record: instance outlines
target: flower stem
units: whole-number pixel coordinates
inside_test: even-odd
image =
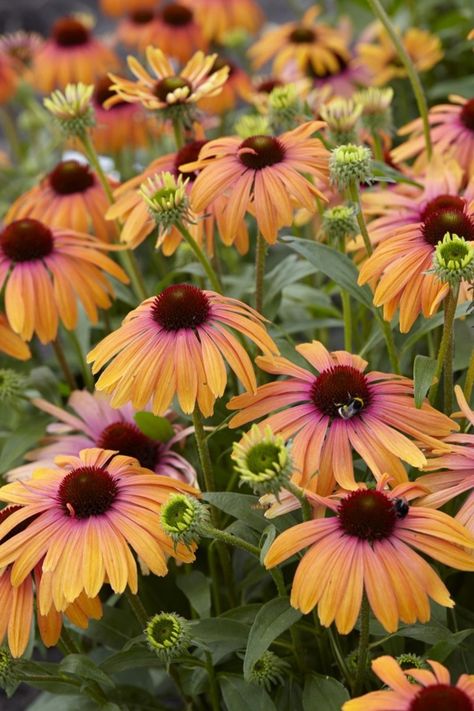
[[[0,106],[0,123],[10,149],[12,157],[17,160],[20,160],[22,156],[22,149],[15,122],[6,108]]]
[[[436,403],[440,379],[444,369],[444,394],[445,398],[444,407],[446,413],[450,414],[452,410],[453,382],[453,327],[459,287],[454,289],[450,288],[444,303],[444,318],[443,331],[439,348],[434,381],[430,389],[429,396],[429,400],[432,405]]]
[[[366,251],[369,256],[373,253],[373,250],[365,221],[362,209],[358,184],[354,181],[352,181],[349,186],[348,190],[351,201],[356,205],[356,216],[358,224],[364,243]]]
[[[372,134],[374,153],[375,159],[381,162],[384,162],[384,155],[383,148],[379,133],[377,131],[373,131]]]
[[[260,232],[257,233],[255,271],[255,308],[259,313],[263,313],[264,283],[265,267],[267,246],[265,241]]]
[[[361,692],[363,688],[364,680],[366,674],[367,656],[368,652],[369,636],[370,606],[367,598],[365,594],[363,594],[360,617],[361,621],[357,661],[357,669],[353,689],[353,696],[358,696]]]
[[[405,68],[413,90],[417,103],[423,126],[423,130],[428,160],[432,157],[432,146],[427,104],[420,79],[413,63],[388,15],[381,4],[380,0],[367,0],[368,4],[383,26],[392,41]]]
[[[182,123],[179,118],[173,118],[172,121],[174,137],[177,151],[179,151],[183,147],[184,143],[184,135]]]
[[[335,633],[331,626],[327,630],[330,644],[340,670],[346,681],[346,682],[350,684],[351,676],[347,667],[344,656],[342,653],[337,632]],[[315,622],[317,621],[317,617],[315,612]]]
[[[147,292],[134,254],[132,250],[123,250],[117,254],[130,279],[132,285],[136,295],[141,302],[147,298]],[[112,189],[109,181],[103,170],[97,153],[88,133],[84,132],[80,138],[86,156],[90,164],[96,173],[107,197],[110,204],[114,204],[114,199]]]
[[[471,356],[470,362],[466,374],[464,388],[464,394],[467,402],[470,403],[471,395],[474,383],[474,352]]]
[[[86,386],[88,390],[92,392],[95,388],[95,384],[93,376],[89,366],[86,362],[79,340],[75,331],[68,331],[68,335],[77,355],[85,386]]]
[[[137,594],[132,593],[128,586],[125,590],[125,596],[141,628],[145,629],[149,617],[141,600]]]
[[[211,703],[211,707],[212,711],[220,711],[219,690],[215,674],[214,667],[211,654],[209,652],[205,652],[206,665],[206,669],[208,674],[209,686],[209,695]]]
[[[244,550],[258,558],[260,557],[260,549],[252,544],[237,536],[218,529],[212,526],[202,525],[200,529],[201,534],[206,537],[221,541],[227,544]]]
[[[302,507],[303,519],[304,521],[308,521],[312,519],[312,511],[311,506],[306,497],[303,490],[295,484],[291,480],[285,483],[284,488],[291,492],[300,502]]]
[[[352,318],[350,296],[348,292],[344,289],[341,289],[341,299],[343,312],[344,330],[344,349],[349,352],[352,352]],[[345,255],[345,237],[341,237],[339,247],[341,253]]]
[[[179,231],[192,250],[204,269],[213,289],[218,293],[222,293],[222,286],[211,264],[206,256],[188,230],[181,222],[177,222],[176,226]]]
[[[52,346],[59,364],[61,368],[64,375],[66,381],[71,390],[77,390],[77,384],[74,376],[70,368],[66,358],[64,352],[62,345],[59,338],[59,333],[56,339],[52,342]]]
[[[201,415],[198,406],[196,406],[192,415],[196,442],[200,461],[204,477],[203,488],[206,491],[214,491],[216,487],[215,486],[214,474],[207,441],[204,431]]]
[[[382,329],[386,344],[387,350],[392,368],[394,373],[400,374],[401,372],[398,355],[396,351],[392,330],[389,322],[385,320],[380,312],[377,312],[377,316]]]

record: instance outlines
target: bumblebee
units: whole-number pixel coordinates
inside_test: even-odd
[[[406,517],[409,511],[409,505],[406,499],[400,497],[393,500],[393,504],[396,514],[398,518],[402,519]]]
[[[337,411],[339,415],[343,420],[347,420],[351,418],[362,410],[364,406],[364,402],[362,398],[358,397],[353,397],[355,398],[351,398],[349,402],[345,404],[339,403],[335,403],[336,407],[338,407]]]

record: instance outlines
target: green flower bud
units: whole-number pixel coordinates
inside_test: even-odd
[[[54,91],[50,96],[44,99],[44,105],[49,112],[53,115],[65,136],[70,137],[75,136],[80,137],[84,135],[90,127],[95,126],[95,117],[93,108],[91,103],[91,99],[95,86],[79,83],[77,84],[68,84],[65,89],[64,93],[59,90]]]
[[[352,183],[361,183],[370,181],[372,174],[371,168],[372,156],[370,149],[364,146],[359,146],[352,144],[338,146],[338,147],[332,150],[329,162],[330,174],[330,178],[332,183],[337,185],[340,190],[346,188]]]
[[[344,205],[340,205],[333,208],[325,210],[323,214],[323,229],[326,234],[330,242],[338,242],[346,237],[352,237],[359,233],[356,217],[356,212],[354,206]]]
[[[180,655],[187,649],[191,642],[190,631],[190,626],[188,621],[176,613],[171,613],[163,612],[153,616],[148,622],[144,631],[147,643],[150,649],[157,654],[161,661],[168,663]]]
[[[353,143],[357,140],[357,137],[355,128],[363,107],[359,106],[351,99],[338,98],[321,107],[320,112],[320,116],[327,123],[329,131],[329,138],[331,142],[337,145]]]
[[[283,131],[288,130],[294,127],[296,118],[302,111],[302,105],[298,95],[297,89],[294,84],[285,84],[287,85],[274,87],[268,97],[268,101],[269,121],[274,131],[279,130]]]
[[[175,544],[182,543],[188,546],[198,541],[200,536],[200,527],[209,523],[210,518],[208,508],[196,499],[184,494],[173,494],[161,508],[160,517],[161,526],[164,532],[173,540]]]
[[[10,403],[22,396],[25,386],[25,379],[23,376],[12,369],[0,369],[0,402],[4,404]]]
[[[235,124],[234,127],[235,132],[243,139],[258,135],[268,135],[271,131],[269,122],[267,117],[257,114],[253,114],[241,116]]]
[[[7,696],[11,697],[20,681],[17,669],[17,662],[6,648],[0,648],[0,687],[5,691]]]
[[[248,484],[257,495],[272,493],[276,496],[290,477],[293,469],[293,464],[290,454],[290,447],[285,445],[283,437],[274,435],[268,426],[263,433],[257,425],[253,425],[250,431],[244,435],[240,442],[234,443],[231,457],[234,462],[235,469],[240,476],[240,484]]]
[[[435,274],[441,281],[446,282],[453,286],[457,285],[463,280],[470,282],[474,280],[474,246],[463,238],[451,233],[447,232],[442,240],[436,246],[433,258],[433,266],[430,271]]]
[[[290,666],[289,664],[280,658],[273,652],[268,650],[262,654],[261,658],[256,661],[251,670],[249,680],[254,684],[265,687],[268,691],[274,685],[283,684],[286,675]]]
[[[139,191],[145,202],[161,233],[166,232],[178,222],[190,222],[189,203],[186,188],[190,178],[183,179],[182,174],[176,178],[171,172],[162,172],[150,177],[141,184]]]
[[[391,104],[393,97],[393,91],[392,87],[384,88],[369,87],[369,88],[356,93],[354,97],[355,101],[359,106],[361,110],[361,121],[363,126],[372,132],[378,132],[380,131],[391,132],[393,124],[392,119]]]

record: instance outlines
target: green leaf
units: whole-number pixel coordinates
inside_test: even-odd
[[[87,656],[80,654],[70,654],[62,660],[59,666],[60,672],[67,673],[88,681],[93,681],[106,688],[113,688],[115,685],[114,681]]]
[[[443,312],[439,312],[429,319],[420,318],[417,322],[420,325],[411,329],[410,336],[404,340],[401,350],[402,353],[409,351],[418,340],[439,326],[442,325],[444,318]],[[471,307],[471,302],[469,301],[457,306],[455,314],[455,319],[465,317]]]
[[[302,617],[301,613],[293,608],[289,604],[289,598],[285,597],[279,597],[264,604],[256,616],[249,634],[248,642],[244,662],[244,678],[248,680],[251,671],[256,661],[258,661],[274,640]]]
[[[263,531],[261,540],[260,545],[261,549],[260,554],[260,561],[262,565],[266,555],[268,551],[276,536],[277,531],[274,524],[270,524]]]
[[[163,664],[159,659],[157,655],[143,646],[135,646],[135,647],[119,652],[110,656],[101,663],[100,668],[107,674],[112,674],[132,669],[141,668],[162,668]]]
[[[417,408],[421,408],[425,397],[432,383],[436,370],[437,364],[437,360],[423,355],[416,355],[414,362],[413,372],[414,384],[414,394],[415,404]]]
[[[249,633],[249,626],[235,620],[227,619],[220,617],[215,618],[210,618],[193,623],[192,630],[192,637],[207,644],[227,640],[233,640],[237,645],[236,649],[241,648],[245,648]]]
[[[197,570],[193,570],[188,574],[179,575],[176,580],[176,585],[185,595],[193,608],[200,618],[208,618],[211,613],[211,602],[210,581],[203,573]]]
[[[107,648],[115,650],[121,650],[125,644],[127,644],[132,636],[140,631],[139,627],[134,616],[128,610],[115,608],[105,605],[103,617],[99,620],[91,620],[87,629],[87,636],[97,641]]]
[[[328,676],[312,673],[307,679],[305,685],[303,695],[303,707],[304,711],[315,711],[315,709],[324,709],[324,711],[340,711],[342,706],[349,698],[349,694],[345,687],[337,680]]]
[[[431,648],[427,654],[428,658],[438,661],[442,663],[468,638],[474,633],[474,629],[466,629],[449,635],[446,639],[437,643]]]
[[[152,439],[162,442],[167,442],[173,436],[174,431],[170,422],[167,418],[158,416],[148,412],[142,411],[135,414],[134,419],[141,432]]]
[[[227,711],[243,711],[246,709],[258,709],[258,711],[277,711],[269,695],[263,687],[248,683],[241,679],[241,677],[234,675],[226,674],[219,676],[220,685]]]
[[[367,285],[361,286],[357,285],[358,270],[349,257],[323,244],[313,241],[287,236],[283,236],[282,241],[286,243],[294,250],[306,259],[332,280],[340,287],[344,289],[356,300],[371,310],[375,310],[373,303],[371,290]]]
[[[226,513],[238,519],[257,531],[262,532],[268,524],[261,511],[257,510],[258,498],[251,495],[242,494],[231,492],[207,492],[203,494],[203,498],[207,501]]]
[[[9,435],[1,451],[0,464],[0,475],[21,462],[18,461],[27,451],[32,446],[37,443],[40,437],[45,434],[46,418],[36,413],[33,421],[27,424],[22,424],[20,433],[13,435]]]

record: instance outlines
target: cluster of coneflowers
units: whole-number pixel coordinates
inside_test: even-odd
[[[143,576],[165,576],[178,565],[190,566],[211,539],[220,551],[210,571],[219,598],[219,575],[229,584],[228,551],[238,547],[261,561],[293,608],[314,616],[316,635],[329,628],[336,672],[355,696],[342,709],[403,710],[474,709],[474,677],[464,674],[454,686],[446,668],[435,660],[412,663],[374,654],[373,670],[388,688],[358,696],[375,685],[368,672],[370,618],[388,633],[430,620],[432,602],[451,609],[456,602],[437,564],[472,573],[474,564],[474,414],[469,405],[474,379],[472,354],[463,379],[454,369],[456,319],[468,317],[474,279],[474,98],[458,96],[427,110],[418,75],[443,59],[439,38],[420,28],[398,33],[376,0],[369,2],[379,19],[355,40],[347,23],[324,22],[315,6],[287,25],[267,26],[255,0],[184,0],[158,5],[147,0],[101,0],[102,12],[119,18],[106,42],[96,36],[91,18],[75,14],[56,20],[47,39],[19,32],[0,38],[0,99],[7,122],[19,91],[43,96],[36,108],[64,150],[73,148],[6,206],[0,236],[0,348],[7,366],[0,370],[0,401],[6,408],[38,410],[52,418],[40,443],[7,471],[0,497],[0,593],[1,679],[34,679],[21,662],[36,622],[43,644],[80,652],[67,630],[71,625],[84,629],[126,594],[150,648],[166,667],[190,658],[195,642],[192,623],[167,609],[150,615],[138,596]],[[293,227],[300,238],[290,239],[302,261],[315,245],[333,300],[341,305],[344,349],[330,350],[327,332],[298,329],[295,340],[266,312],[267,258],[278,261],[283,228]],[[248,513],[285,522],[264,549],[225,524],[216,490],[236,491],[237,483],[260,497]],[[394,147],[391,80],[409,76],[422,115],[401,129]],[[28,363],[40,364],[51,353],[57,358],[65,402],[45,398],[27,386]],[[272,639],[250,670],[249,681],[270,690],[299,670],[269,649]],[[211,437],[227,429],[227,480],[221,488]],[[204,705],[221,709],[218,684],[208,658]],[[247,255],[255,256],[254,286],[238,299],[232,285],[250,265]],[[359,628],[359,645],[350,662],[341,657],[339,638]],[[425,335],[430,351],[412,378],[415,344]],[[357,354],[358,328],[373,342]],[[358,292],[370,305],[362,319],[356,309]],[[179,265],[193,263],[189,281],[181,282]],[[64,340],[73,348],[80,375],[71,366]],[[84,348],[84,323],[91,329],[91,345]],[[123,67],[119,47],[132,51]],[[374,332],[363,330],[369,312]],[[390,370],[377,370],[386,355]]]

